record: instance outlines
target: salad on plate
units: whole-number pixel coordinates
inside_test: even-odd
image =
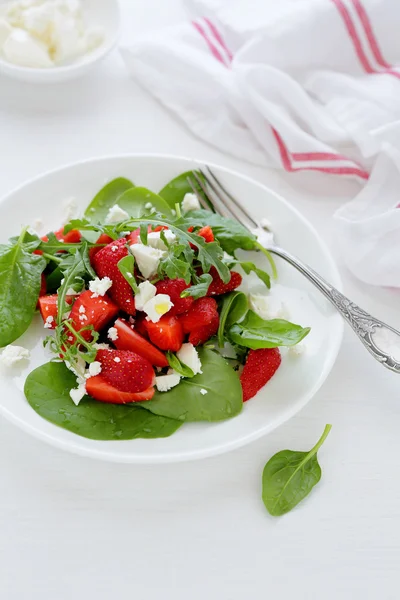
[[[49,362],[33,370],[26,379],[24,390],[28,404],[43,418],[78,435],[97,440],[121,440],[170,436],[185,422],[203,421],[214,422],[237,417],[246,402],[255,396],[274,375],[281,363],[280,347],[294,347],[309,333],[309,329],[280,318],[267,318],[268,291],[277,274],[273,259],[258,240],[257,232],[251,232],[237,222],[203,209],[188,182],[189,173],[184,173],[170,182],[157,194],[124,178],[116,178],[101,189],[80,218],[71,219],[60,229],[42,237],[27,227],[0,248],[0,347],[4,348],[0,360],[8,367],[28,358],[29,351],[13,344],[29,327],[38,310],[43,321],[44,344],[49,354]],[[256,278],[266,291],[263,295],[249,296],[245,283],[248,278]],[[255,252],[264,255],[268,270],[261,269],[254,261]]]

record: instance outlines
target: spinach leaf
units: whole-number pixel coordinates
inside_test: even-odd
[[[185,221],[190,225],[196,226],[204,226],[209,225],[212,229],[215,237],[223,248],[228,254],[232,254],[239,248],[246,250],[257,250],[257,240],[255,235],[237,221],[232,219],[225,218],[218,214],[201,209],[201,210],[191,212],[185,217]]]
[[[121,273],[127,282],[128,282],[135,294],[139,293],[139,289],[135,277],[134,272],[134,268],[135,262],[134,257],[130,253],[118,262],[118,268]]]
[[[199,355],[202,365],[203,374],[198,374],[190,379],[182,379],[179,385],[166,392],[157,392],[152,400],[141,403],[142,407],[156,414],[188,422],[199,421],[218,421],[234,417],[242,410],[242,390],[239,378],[235,372],[222,357],[214,352],[203,347],[199,349]],[[207,391],[207,394],[201,394],[202,389]]]
[[[222,302],[220,313],[220,321],[217,335],[219,348],[224,346],[224,333],[226,329],[242,320],[246,314],[248,309],[248,302],[247,297],[243,292],[237,291],[224,295]]]
[[[271,348],[281,346],[292,346],[298,343],[310,332],[310,328],[305,328],[282,319],[276,319],[265,321],[250,309],[245,318],[239,323],[233,325],[228,331],[228,335],[231,340],[238,345],[253,349],[266,348]]]
[[[168,204],[171,209],[175,209],[175,204],[180,204],[187,193],[194,193],[188,182],[188,177],[190,177],[193,182],[195,187],[204,198],[207,201],[205,196],[193,175],[193,171],[188,171],[171,180],[159,193],[159,194]],[[195,171],[198,177],[203,178],[199,171]]]
[[[196,299],[206,296],[209,287],[212,281],[212,277],[209,273],[205,273],[197,277],[197,283],[191,286],[185,290],[181,293],[181,297],[184,298],[190,296]]]
[[[171,214],[171,209],[166,201],[146,188],[142,187],[133,187],[118,198],[118,205],[132,217],[139,217],[152,214],[155,211],[170,216]],[[147,208],[145,207],[151,203],[152,208]]]
[[[181,422],[171,419],[157,416],[139,407],[135,404],[123,405],[110,404],[99,402],[87,396],[76,406],[72,401],[69,395],[69,391],[76,386],[76,376],[62,363],[50,362],[35,369],[27,378],[24,390],[26,398],[33,409],[42,417],[54,424],[86,438],[98,440],[127,440],[137,438],[148,438],[167,437],[174,433],[180,426]]]
[[[91,221],[100,222],[104,222],[110,208],[119,202],[119,199],[124,192],[134,187],[134,184],[130,181],[124,178],[116,178],[104,186],[98,193],[86,209],[85,216]]]
[[[247,275],[248,275],[252,272],[254,272],[258,277],[266,286],[269,289],[271,286],[270,278],[269,274],[264,271],[256,266],[254,263],[250,262],[239,262],[240,265]]]
[[[263,501],[269,513],[274,516],[280,516],[288,512],[292,509],[308,495],[321,478],[321,469],[317,459],[317,452],[322,445],[331,430],[332,425],[326,425],[323,434],[315,446],[308,452],[301,452],[286,450],[277,453],[265,465],[262,478],[262,495]]]
[[[29,326],[34,315],[41,285],[41,275],[46,266],[46,261],[42,256],[34,254],[26,250],[23,241],[26,232],[24,230],[15,245],[0,245],[0,348],[11,343],[21,336]]]
[[[169,351],[166,353],[166,357],[171,368],[175,370],[179,374],[183,377],[187,377],[191,378],[194,377],[194,373],[192,369],[191,369],[186,365],[182,363],[176,355]]]

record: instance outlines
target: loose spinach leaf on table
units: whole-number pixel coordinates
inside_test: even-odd
[[[109,404],[96,401],[87,396],[76,406],[72,401],[69,395],[69,391],[76,386],[76,376],[62,363],[50,362],[35,369],[28,377],[25,384],[25,395],[32,408],[42,417],[54,424],[86,438],[98,440],[127,440],[137,438],[149,438],[168,437],[180,427],[182,423],[176,420],[155,415],[134,404],[124,405]]]
[[[180,204],[187,193],[194,193],[188,181],[189,176],[193,182],[197,190],[203,197],[206,201],[206,198],[199,185],[196,181],[193,175],[194,171],[188,171],[171,180],[158,194],[167,202],[171,209],[175,209],[175,204]],[[198,177],[203,178],[199,171],[195,171]]]
[[[264,271],[256,266],[254,263],[250,262],[240,262],[239,264],[246,274],[248,275],[252,272],[254,272],[261,281],[265,284],[268,289],[271,287],[271,283],[269,274]]]
[[[199,421],[218,421],[230,418],[238,414],[242,408],[242,390],[239,378],[236,373],[221,356],[210,350],[201,347],[199,351],[203,374],[196,374],[193,378],[181,380],[180,384],[167,392],[157,392],[152,400],[140,403],[145,409],[156,414],[188,422]],[[206,390],[207,394],[200,394],[202,389]]]
[[[269,513],[274,516],[280,516],[290,511],[311,492],[312,488],[318,483],[321,477],[321,469],[317,459],[317,452],[322,445],[331,430],[332,425],[326,425],[323,434],[315,446],[308,452],[301,452],[286,450],[277,453],[265,465],[262,478],[262,495],[263,501]]]
[[[228,336],[234,343],[251,349],[270,348],[281,346],[293,346],[300,342],[309,332],[311,328],[305,328],[282,319],[264,320],[250,309],[243,320],[231,326],[228,332]]]
[[[119,199],[124,192],[134,187],[133,183],[127,179],[123,178],[116,178],[104,186],[90,203],[85,212],[85,216],[91,221],[96,222],[104,222],[110,208],[119,202]]]
[[[218,344],[220,347],[224,347],[225,337],[225,330],[243,319],[247,312],[248,308],[248,302],[247,297],[243,292],[235,291],[223,296],[223,298],[220,310],[220,318],[217,336],[218,340]]]
[[[28,242],[28,251],[24,243],[25,230],[18,239],[14,245],[0,245],[0,348],[10,344],[23,334],[29,326],[34,315],[41,285],[41,275],[46,266],[46,261],[42,256],[31,253]]]

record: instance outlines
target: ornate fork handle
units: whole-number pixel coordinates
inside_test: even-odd
[[[342,294],[313,270],[285,250],[275,246],[266,248],[292,265],[317,287],[335,307],[352,328],[369,352],[385,367],[400,374],[400,332],[372,316]]]

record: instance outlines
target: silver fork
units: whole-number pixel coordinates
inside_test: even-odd
[[[284,249],[277,246],[272,242],[264,245],[269,252],[280,257],[292,265],[320,290],[323,294],[334,306],[351,327],[363,344],[374,358],[389,370],[400,373],[400,332],[369,314],[341,293],[310,267]],[[193,174],[196,182],[189,176],[188,182],[203,208],[207,210],[211,210],[229,218],[234,218],[250,231],[259,230],[259,225],[251,215],[226,188],[210,168],[206,166],[205,170],[199,170],[203,180],[195,171]],[[199,185],[207,200],[207,202],[199,191]]]

